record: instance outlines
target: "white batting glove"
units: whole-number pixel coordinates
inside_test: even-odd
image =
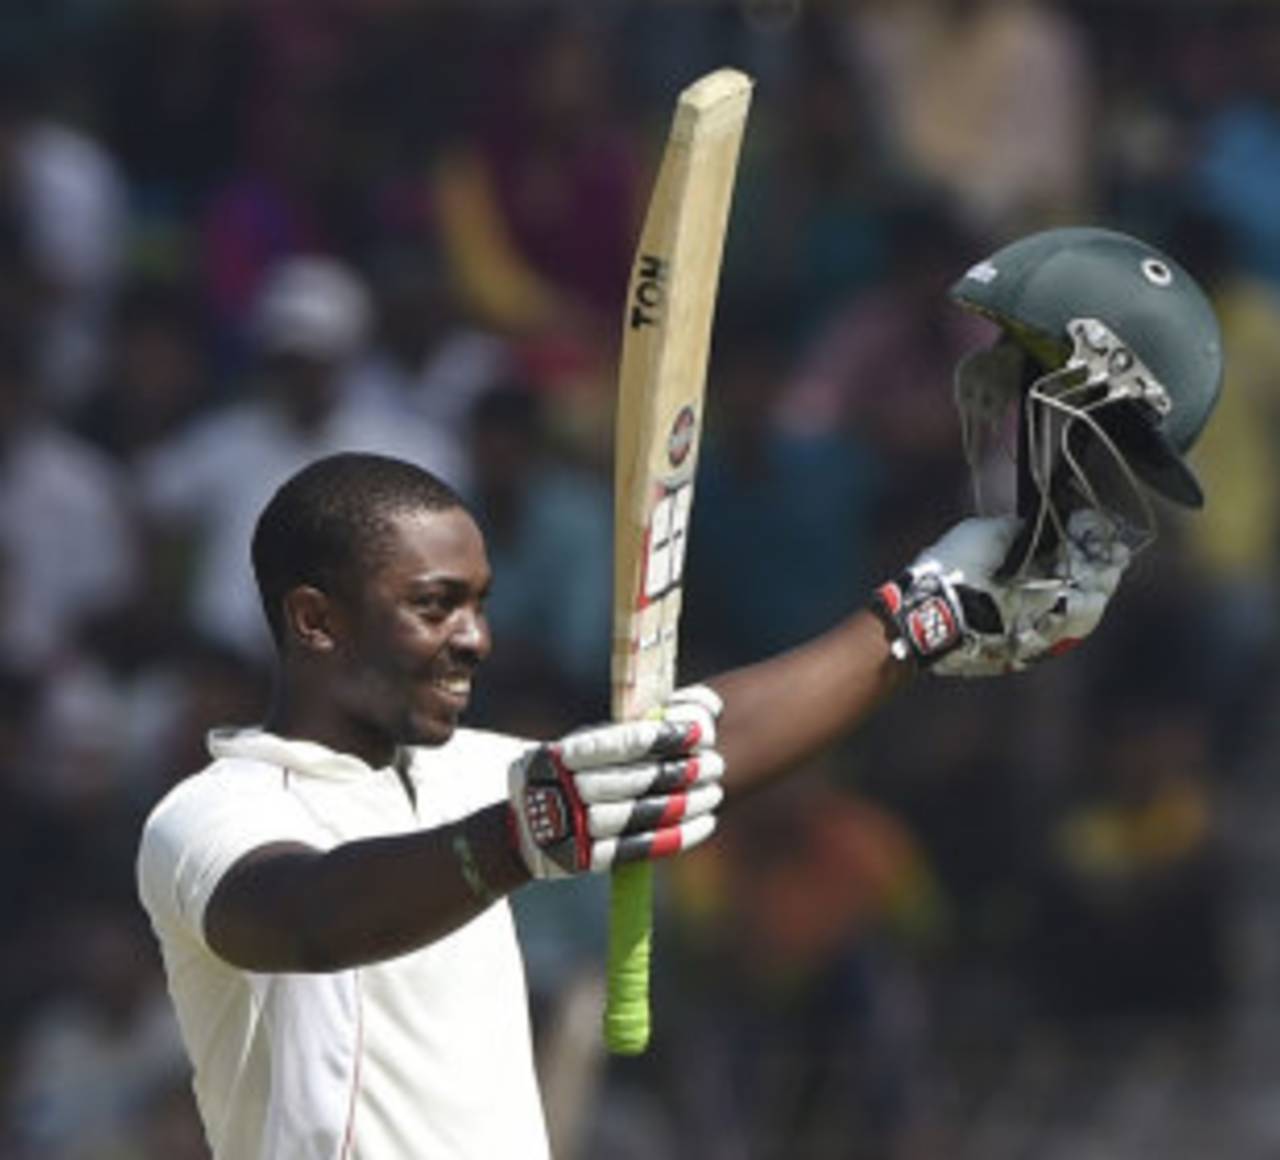
[[[676,691],[653,715],[640,720],[588,728],[528,751],[509,770],[509,799],[518,849],[535,878],[561,877],[586,872],[604,872],[623,862],[666,857],[705,842],[715,829],[715,811],[722,799],[723,760],[713,748],[721,701],[707,686],[693,686]]]
[[[1036,662],[1069,650],[1090,634],[1099,622],[1131,556],[1102,516],[1094,510],[1079,510],[1069,516],[1066,535],[1044,577],[1003,581],[995,578],[1022,524],[1013,516],[964,520],[918,557],[900,579],[878,588],[872,604],[895,632],[894,653],[904,659],[911,657],[940,676],[986,676],[1021,670]]]

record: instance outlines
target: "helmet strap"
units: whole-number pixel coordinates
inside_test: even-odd
[[[959,361],[954,371],[953,394],[959,415],[962,447],[970,474],[976,512],[987,515],[983,484],[992,448],[1003,449],[1014,462],[1020,457],[1010,449],[1009,420],[1015,406],[1026,395],[1029,359],[1023,349],[1006,335],[990,347],[970,352]]]

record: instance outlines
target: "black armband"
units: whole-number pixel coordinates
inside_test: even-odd
[[[491,889],[481,873],[468,837],[463,828],[459,826],[454,833],[451,844],[452,850],[458,862],[459,869],[464,880],[475,898],[487,906],[491,905],[499,901],[500,896]]]

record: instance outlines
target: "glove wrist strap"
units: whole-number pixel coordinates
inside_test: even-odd
[[[900,660],[914,659],[921,667],[928,667],[961,645],[964,638],[964,627],[958,603],[946,583],[936,574],[914,574],[909,572],[875,589],[870,606],[886,625],[890,633],[892,654]]]

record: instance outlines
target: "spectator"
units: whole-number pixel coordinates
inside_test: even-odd
[[[6,69],[0,88],[0,180],[10,183],[4,199],[16,210],[24,251],[42,291],[35,325],[39,340],[35,356],[41,390],[48,402],[60,409],[79,403],[100,367],[106,312],[122,270],[126,199],[124,179],[115,158],[91,137],[65,121],[41,115],[20,70]]]
[[[444,155],[436,180],[442,234],[451,263],[480,317],[502,328],[526,334],[561,330],[581,339],[583,326],[613,329],[620,314],[641,207],[639,157],[623,123],[611,113],[606,72],[599,50],[598,29],[582,14],[539,12],[518,20],[509,31],[508,58],[497,62],[492,75],[494,87],[477,140]]]
[[[866,590],[873,581],[871,534],[874,507],[885,465],[851,427],[801,431],[786,429],[777,420],[777,401],[785,386],[785,371],[760,319],[750,312],[734,317],[720,346],[712,404],[689,541],[687,642],[694,655],[703,652],[702,663],[739,664],[794,645],[830,621],[851,594]],[[794,597],[783,606],[776,595],[784,590]]]
[[[143,924],[133,913],[108,910],[80,914],[70,930],[69,965],[74,978],[73,989],[60,1001],[49,1004],[32,1018],[18,1050],[7,1118],[11,1126],[9,1143],[24,1153],[56,1160],[103,1160],[107,1157],[137,1155],[144,1138],[145,1121],[140,1114],[156,1093],[167,1090],[189,1070],[176,1023],[159,974],[145,948]]]
[[[466,439],[468,416],[479,395],[514,370],[515,348],[501,337],[468,319],[438,259],[419,248],[407,247],[398,253],[386,256],[375,268],[373,286],[378,306],[374,342],[350,375],[350,389],[357,397],[367,395],[378,405],[411,406],[439,431],[460,443]]]
[[[28,342],[10,332],[0,334],[0,589],[0,645],[9,661],[38,671],[52,664],[74,635],[78,622],[126,597],[136,580],[137,556],[134,532],[125,503],[124,482],[109,459],[80,439],[53,424],[39,402],[39,382]]]
[[[861,68],[871,77],[882,122],[906,174],[945,190],[964,221],[972,227],[1005,235],[1075,220],[1088,211],[1092,160],[1089,135],[1094,90],[1089,59],[1070,9],[1040,0],[915,0],[861,5],[854,10],[849,29]]]
[[[1207,492],[1215,498],[1213,519],[1186,521],[1184,531],[1189,564],[1199,572],[1195,580],[1207,590],[1199,615],[1204,694],[1213,711],[1213,726],[1219,758],[1232,771],[1256,759],[1262,743],[1259,733],[1277,689],[1278,669],[1276,647],[1280,634],[1280,490],[1273,464],[1280,439],[1280,386],[1275,373],[1280,364],[1280,288],[1232,262],[1229,235],[1219,220],[1195,213],[1179,219],[1170,240],[1189,267],[1198,271],[1220,320],[1227,357],[1222,403],[1193,459]]]
[[[219,356],[224,366],[239,367],[252,353],[251,316],[268,273],[286,259],[300,255],[356,253],[367,225],[369,193],[355,164],[355,113],[341,92],[303,90],[271,91],[261,97],[252,122],[251,145],[242,156],[242,163],[207,200],[199,225],[200,271],[219,341]]]
[[[592,475],[558,462],[547,450],[539,397],[523,385],[508,381],[480,398],[471,415],[470,448],[477,516],[486,534],[491,565],[499,580],[487,605],[493,632],[504,643],[488,676],[497,687],[521,683],[503,678],[502,664],[518,662],[522,675],[541,671],[547,666],[562,678],[570,695],[564,709],[570,721],[584,712],[604,713],[610,643],[612,528],[609,489]]]
[[[364,347],[370,318],[368,292],[356,273],[329,259],[305,256],[284,262],[273,270],[256,302],[253,332],[258,356],[256,394],[235,405],[200,416],[147,455],[138,468],[139,491],[148,513],[163,526],[196,536],[190,611],[195,628],[212,640],[259,657],[268,641],[243,549],[260,508],[283,480],[310,460],[338,450],[379,450],[423,465],[464,487],[464,463],[457,451],[406,408],[353,399],[345,389],[345,373]]]
[[[1189,161],[1191,186],[1202,206],[1226,226],[1236,259],[1247,271],[1272,283],[1280,283],[1280,231],[1272,211],[1272,195],[1280,173],[1280,83],[1276,76],[1276,61],[1280,54],[1280,33],[1271,19],[1261,19],[1256,12],[1233,38],[1223,38],[1230,65],[1223,84],[1201,110],[1199,144]]]
[[[253,41],[250,10],[236,3],[150,3],[112,7],[98,61],[106,135],[125,169],[143,226],[186,229],[201,203],[239,159],[250,110],[248,82],[254,73],[257,48]]]
[[[75,428],[119,462],[128,464],[175,431],[201,407],[212,403],[213,386],[207,361],[204,328],[195,302],[183,287],[147,280],[130,285],[116,300],[101,381],[76,416]]]
[[[874,447],[884,467],[883,526],[916,535],[900,525],[901,519],[944,519],[950,512],[929,511],[928,505],[950,495],[956,504],[968,506],[963,459],[958,455],[959,425],[949,384],[959,358],[989,341],[990,324],[946,302],[945,291],[973,254],[963,231],[933,199],[907,199],[890,217],[888,247],[894,258],[883,282],[832,312],[803,351],[778,400],[779,424],[791,434],[815,436],[838,429]],[[879,544],[889,560],[901,556],[905,542]]]
[[[770,335],[787,354],[812,337],[812,333],[832,312],[880,282],[894,257],[886,225],[898,183],[883,180],[884,145],[869,108],[869,88],[842,33],[847,16],[834,10],[814,14],[797,32],[792,56],[775,90],[763,78],[755,96],[736,185],[722,281],[727,296],[770,298]],[[769,221],[769,229],[755,229],[753,223]]]
[[[1207,714],[1168,696],[1144,704],[1131,700],[1095,719],[1099,755],[1078,801],[1061,815],[1048,848],[1037,945],[1043,992],[1049,1011],[1066,1019],[1103,1015],[1211,1014],[1220,1008],[1227,981],[1222,932],[1222,867],[1212,791]]]

